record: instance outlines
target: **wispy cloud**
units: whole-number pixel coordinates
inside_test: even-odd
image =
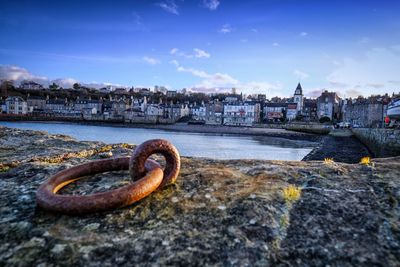
[[[173,48],[170,50],[170,54],[173,55],[178,54],[176,53],[180,50],[177,48]]]
[[[197,58],[210,58],[210,54],[203,50],[196,48],[193,49],[195,54],[194,56]]]
[[[145,56],[144,58],[143,56],[143,60],[147,63],[151,65],[156,65],[161,63],[160,61],[154,58]]]
[[[178,8],[179,8],[177,4],[176,4],[174,0],[167,0],[162,2],[156,3],[156,5],[160,7],[164,10],[170,13],[177,15],[179,15]]]
[[[139,26],[143,25],[142,24],[142,17],[136,12],[132,12],[132,16],[136,25]]]
[[[273,46],[277,47],[281,45],[280,44],[276,42],[272,43],[272,47]]]
[[[181,51],[177,48],[173,48],[170,50],[170,54],[187,58],[210,58],[211,56],[209,53],[203,50],[198,48],[194,48],[193,51],[193,53],[187,53],[183,51]]]
[[[179,62],[176,60],[171,60],[170,63],[178,67],[179,66]]]
[[[232,28],[230,24],[224,24],[220,30],[219,31],[219,32],[224,34],[232,32],[233,29]]]
[[[218,0],[203,0],[203,3],[204,7],[205,7],[213,11],[214,10],[216,10],[220,4],[220,1]]]
[[[192,91],[205,92],[220,92],[231,89],[233,87],[237,88],[247,93],[265,93],[268,91],[269,93],[274,92],[274,94],[279,95],[280,93],[279,91],[283,86],[278,82],[273,83],[254,81],[247,82],[243,83],[228,74],[219,72],[215,73],[208,73],[205,71],[192,68],[188,68],[178,65],[176,70],[179,72],[184,72],[189,73],[194,76],[202,79],[200,82],[192,86]]]
[[[310,75],[302,71],[298,70],[294,70],[294,72],[293,72],[296,77],[301,80],[307,79],[309,76]]]
[[[309,34],[306,32],[301,32],[300,35],[301,37],[305,37]]]

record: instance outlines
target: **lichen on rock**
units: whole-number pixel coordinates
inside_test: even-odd
[[[38,186],[52,175],[63,169],[103,157],[105,152],[114,157],[130,155],[133,145],[108,145],[98,142],[79,142],[69,137],[49,135],[45,133],[4,128],[0,129],[0,165],[16,164],[0,174],[0,235],[2,239],[0,246],[0,265],[22,266],[47,265],[113,266],[118,265],[180,265],[289,266],[293,265],[332,266],[364,266],[371,265],[398,266],[400,262],[399,202],[400,198],[400,158],[375,159],[373,167],[360,164],[347,164],[343,163],[325,164],[321,161],[295,162],[248,160],[214,160],[183,157],[181,172],[176,183],[153,193],[144,199],[126,208],[82,216],[69,216],[50,213],[36,208],[35,195]],[[98,174],[78,181],[61,190],[60,194],[87,194],[109,190],[131,182],[128,173],[123,171]],[[282,193],[288,187],[301,189],[301,194],[289,204]],[[48,162],[46,158],[62,159],[55,162]]]

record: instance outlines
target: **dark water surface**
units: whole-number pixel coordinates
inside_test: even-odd
[[[137,128],[129,128],[85,125],[62,123],[20,122],[0,122],[0,125],[8,127],[23,129],[46,131],[52,134],[62,134],[71,136],[82,141],[101,141],[107,143],[128,143],[139,144],[149,139],[160,138],[166,139],[172,142],[178,149],[183,156],[202,157],[217,159],[251,159],[274,160],[300,160],[308,154],[316,144],[312,142],[297,140],[292,140],[274,137],[252,136],[247,136],[220,134],[213,134],[191,133],[169,131],[153,129]]]

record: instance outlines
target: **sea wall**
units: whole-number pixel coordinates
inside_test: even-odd
[[[357,128],[352,130],[356,137],[370,149],[374,153],[376,157],[385,157],[396,156],[400,155],[400,129],[392,129],[370,128]]]
[[[329,134],[332,129],[332,126],[330,125],[316,124],[297,124],[293,123],[291,124],[287,124],[285,128],[286,130],[302,132],[316,134]]]

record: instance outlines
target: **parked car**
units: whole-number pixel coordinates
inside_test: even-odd
[[[338,125],[339,128],[350,128],[350,123],[346,122],[340,122]]]

